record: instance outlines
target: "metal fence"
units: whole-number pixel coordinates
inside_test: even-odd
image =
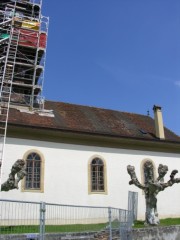
[[[129,191],[128,194],[128,212],[127,221],[123,222],[121,222],[120,227],[120,233],[121,239],[126,240],[132,240],[132,227],[134,220],[137,220],[137,215],[138,197],[138,193],[136,192]]]
[[[6,200],[0,199],[0,240],[12,239],[15,240],[28,239],[51,240],[62,239],[66,240],[71,239],[102,239],[101,234],[105,236],[103,239],[111,240],[115,239],[119,239],[123,240],[130,239],[129,234],[132,222],[132,216],[131,212],[127,210],[108,207],[109,208],[103,207],[79,206],[69,205],[54,204],[42,202],[34,202],[22,201]]]
[[[132,221],[137,220],[137,212],[138,208],[137,210],[138,204],[138,193],[136,192],[129,191],[128,194],[128,210],[131,211],[132,216],[131,220],[132,218]]]

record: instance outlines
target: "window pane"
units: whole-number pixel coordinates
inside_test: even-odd
[[[102,160],[98,158],[94,159],[93,159],[91,163],[91,185],[92,191],[104,191],[104,165]]]
[[[36,153],[32,152],[34,153],[29,154],[26,161],[26,166],[27,176],[25,178],[25,188],[28,189],[40,189],[41,175],[41,160],[40,156]]]

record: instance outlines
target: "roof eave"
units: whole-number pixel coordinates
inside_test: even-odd
[[[180,153],[180,142],[173,141],[148,139],[132,137],[114,135],[110,134],[96,133],[77,131],[70,130],[64,129],[56,129],[39,127],[16,125],[18,124],[9,124],[8,126],[7,137],[27,139],[34,140],[54,142],[75,144],[92,146],[127,149],[147,151],[161,152],[174,153]]]

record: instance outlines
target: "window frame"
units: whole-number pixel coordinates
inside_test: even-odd
[[[44,158],[43,154],[39,151],[34,149],[32,149],[28,151],[24,154],[23,158],[27,164],[28,159],[27,161],[27,159],[30,154],[35,153],[38,155],[39,155],[41,163],[40,168],[40,188],[26,188],[26,175],[22,181],[21,190],[23,192],[42,192],[40,193],[44,192]]]
[[[105,160],[100,156],[96,155],[92,157],[91,157],[88,163],[88,194],[107,194],[107,173],[106,164]],[[96,160],[94,159],[98,159],[102,161],[103,171],[103,183],[104,189],[102,190],[93,190],[93,186],[91,185],[93,185],[92,174],[92,164],[93,160]],[[99,181],[100,180],[98,176],[98,179],[95,181]],[[98,168],[98,166],[94,166],[97,168]]]

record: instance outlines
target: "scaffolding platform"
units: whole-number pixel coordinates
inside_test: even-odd
[[[49,18],[41,15],[42,4],[42,0],[1,0],[0,3],[0,164],[2,163],[7,127],[9,110],[10,106],[18,106],[27,107],[30,109],[42,109],[42,91],[44,79],[44,71],[46,55],[47,37],[48,34]]]

